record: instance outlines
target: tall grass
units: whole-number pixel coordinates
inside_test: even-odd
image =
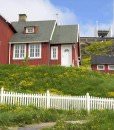
[[[110,111],[104,110],[106,111],[94,111],[90,113],[91,114],[87,116],[87,122],[83,123],[84,124],[78,123],[74,124],[70,123],[66,123],[64,122],[66,121],[62,120],[57,121],[56,125],[54,127],[50,128],[43,129],[46,130],[114,130],[114,111]]]
[[[0,87],[4,87],[6,90],[19,92],[36,93],[40,92],[40,93],[44,92],[48,89],[53,92],[55,93],[71,95],[85,95],[88,91],[90,94],[91,95],[96,96],[100,96],[107,97],[105,96],[113,97],[114,87],[114,75],[104,74],[96,72],[91,71],[86,68],[81,68],[69,67],[69,68],[57,66],[31,66],[26,66],[8,65],[0,65]],[[110,94],[111,92],[111,96]]]
[[[87,115],[87,112],[85,111],[71,111],[55,110],[49,109],[47,110],[43,109],[39,109],[35,107],[31,106],[26,107],[26,106],[21,107],[17,106],[11,106],[5,105],[1,105],[0,108],[0,126],[2,127],[13,126],[17,125],[19,126],[23,126],[27,124],[30,124],[42,122],[56,122],[57,120],[64,119],[66,120],[85,119]]]

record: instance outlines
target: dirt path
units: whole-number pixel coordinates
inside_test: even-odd
[[[41,129],[46,128],[54,126],[56,123],[55,122],[51,122],[49,123],[43,123],[34,125],[30,125],[23,128],[18,128],[18,130],[43,130]]]
[[[24,127],[20,127],[16,128],[18,127],[14,128],[9,128],[9,130],[42,130],[43,128],[47,128],[52,127],[57,123],[55,122],[50,122],[48,123],[44,123],[36,124],[28,125]],[[80,120],[78,121],[65,121],[66,123],[79,124],[83,124],[89,122],[86,120]]]
[[[57,123],[55,122],[51,122],[47,123],[35,124],[34,125],[32,124],[33,125],[28,125],[24,127],[20,127],[16,128],[18,127],[13,128],[9,128],[9,130],[42,130],[44,128],[52,127]]]

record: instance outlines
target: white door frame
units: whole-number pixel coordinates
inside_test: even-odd
[[[61,45],[61,65],[64,66],[71,66],[72,64],[72,45]],[[69,55],[67,55],[67,51],[65,55],[65,50],[69,49],[67,50],[69,50]]]

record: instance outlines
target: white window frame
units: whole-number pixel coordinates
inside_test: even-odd
[[[97,65],[97,70],[105,70],[105,65]],[[104,69],[100,69],[99,66],[102,66],[103,68]]]
[[[41,43],[34,43],[36,44],[31,43],[30,45],[29,43],[29,50],[28,55],[29,53],[28,57],[31,59],[41,59],[41,55],[42,51]],[[31,57],[30,54],[30,46],[33,45],[34,46],[39,45],[39,51],[40,49],[39,56],[36,57],[35,54],[35,50],[34,53],[34,57]],[[36,49],[35,47],[34,50]]]
[[[58,60],[58,46],[52,46],[51,49],[51,60]],[[54,49],[56,49],[56,57],[53,56],[54,52]]]
[[[13,59],[20,60],[22,60],[26,58],[26,44],[14,44],[13,51]],[[15,54],[16,46],[19,46],[19,57],[17,57],[19,58],[15,57]],[[21,46],[24,46],[24,57],[20,57],[21,53],[21,48],[20,50]]]
[[[35,31],[34,27],[26,27],[26,33],[30,34],[30,33],[34,33]],[[29,29],[31,29],[29,30]],[[30,30],[31,30],[31,31]]]
[[[114,66],[114,65],[108,65],[108,70],[114,70],[114,69],[109,68],[112,66]]]

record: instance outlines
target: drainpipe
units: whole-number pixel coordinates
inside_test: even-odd
[[[10,61],[11,51],[11,44],[9,42],[9,63],[10,65]]]

